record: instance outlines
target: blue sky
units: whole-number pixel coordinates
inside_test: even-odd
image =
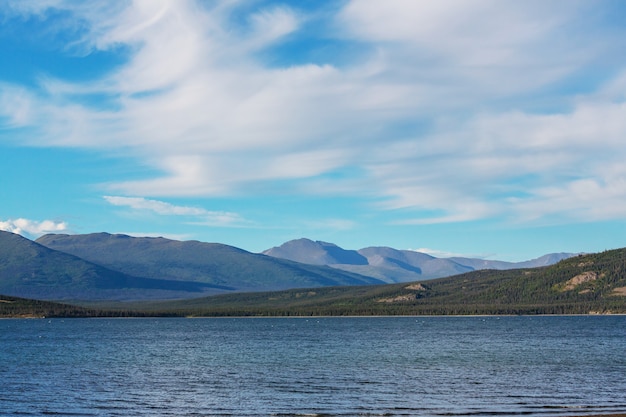
[[[202,1],[79,2],[59,0],[19,1],[0,4],[0,228],[35,238],[43,233],[88,233],[101,231],[226,243],[255,252],[301,237],[332,242],[351,250],[373,245],[422,250],[440,256],[456,254],[506,260],[525,260],[551,252],[593,252],[626,246],[626,3],[618,0],[482,0]]]

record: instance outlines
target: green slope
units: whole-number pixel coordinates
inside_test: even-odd
[[[474,272],[452,277],[420,282],[374,286],[320,288],[246,294],[232,294],[189,300],[184,303],[171,303],[147,304],[140,307],[144,311],[176,311],[179,315],[212,316],[235,315],[388,315],[404,314],[408,315],[429,314],[561,314],[626,313],[626,248],[595,254],[574,257],[549,267],[500,271],[491,270]]]

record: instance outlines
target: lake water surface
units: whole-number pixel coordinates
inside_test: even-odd
[[[479,416],[509,415],[560,416],[626,412],[626,316],[580,316],[572,317],[387,317],[363,318],[145,319],[0,320],[0,415],[139,416]]]

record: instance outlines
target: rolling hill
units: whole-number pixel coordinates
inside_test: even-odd
[[[309,265],[252,253],[227,245],[194,241],[179,241],[162,238],[134,237],[119,234],[98,233],[81,235],[50,234],[40,237],[36,242],[50,249],[72,255],[109,269],[133,276],[138,276],[155,280],[178,281],[202,285],[204,291],[214,293],[238,291],[260,291],[304,287],[381,284],[381,280],[323,266]]]
[[[388,283],[416,281],[450,276],[472,271],[486,269],[504,270],[522,268],[531,268],[550,265],[574,255],[566,253],[549,254],[533,260],[516,263],[493,260],[478,259],[457,257],[447,258],[437,258],[424,253],[408,250],[399,250],[387,247],[370,247],[357,250],[345,250],[331,243],[301,239],[296,239],[265,251],[266,255],[313,265],[328,265],[335,268],[376,278]]]
[[[16,234],[0,231],[0,294],[44,300],[96,300],[113,299],[117,300],[143,298],[162,299],[199,296],[206,293],[210,286],[200,283],[169,280],[160,280],[133,276],[92,263],[72,255],[50,249]]]

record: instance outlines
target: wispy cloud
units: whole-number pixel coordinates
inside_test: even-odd
[[[409,249],[409,250],[430,255],[437,258],[445,258],[460,257],[465,258],[486,259],[490,258],[494,256],[494,254],[472,254],[452,252],[435,249],[427,248],[419,248],[415,249]]]
[[[21,218],[16,219],[9,219],[5,221],[0,220],[0,230],[6,231],[26,236],[27,237],[38,237],[41,235],[48,233],[56,233],[66,231],[68,227],[67,223],[61,221],[47,220],[39,221]]]
[[[626,157],[626,98],[624,94],[626,59],[615,52],[626,34],[623,27],[608,27],[603,20],[610,4],[587,1],[507,1],[483,0],[424,2],[405,0],[356,0],[340,3],[334,16],[308,17],[294,6],[271,6],[250,11],[237,2],[154,1],[112,7],[88,7],[62,1],[43,4],[35,9],[17,6],[22,14],[45,16],[52,6],[65,11],[81,22],[77,47],[101,52],[123,49],[128,59],[99,79],[82,82],[44,78],[38,89],[14,85],[0,85],[0,111],[9,125],[29,132],[19,140],[40,145],[122,150],[162,174],[150,179],[112,183],[110,193],[151,197],[253,195],[278,179],[300,194],[350,194],[374,199],[381,210],[403,209],[404,223],[416,224],[465,221],[494,217],[528,221],[561,214],[574,219],[626,218],[621,201],[626,201],[626,173],[620,168]],[[323,40],[346,53],[344,59],[277,63],[270,57],[286,38],[293,37],[315,24],[332,27]],[[218,213],[134,197],[111,197],[110,204],[167,215],[196,216],[218,224],[237,224],[242,221],[234,213]],[[359,167],[359,179],[319,179],[347,167]],[[87,99],[106,96],[106,107]],[[601,73],[592,71],[599,61],[608,67]],[[350,54],[357,44],[360,52]]]
[[[133,210],[151,212],[159,215],[168,216],[183,216],[194,219],[189,223],[211,226],[229,226],[234,227],[250,223],[235,213],[220,211],[210,211],[202,208],[185,206],[174,205],[166,202],[138,197],[104,196],[103,198],[109,203],[115,206],[122,207],[127,207]]]
[[[345,231],[354,229],[357,225],[357,222],[347,219],[328,218],[330,219],[324,219],[313,221],[309,221],[304,223],[304,227],[311,230],[336,231]]]
[[[136,237],[152,237],[156,238],[160,237],[173,240],[177,240],[182,241],[189,240],[193,238],[193,236],[189,234],[177,234],[154,232],[129,232],[122,231],[118,232],[115,232],[115,234],[119,234]]]

